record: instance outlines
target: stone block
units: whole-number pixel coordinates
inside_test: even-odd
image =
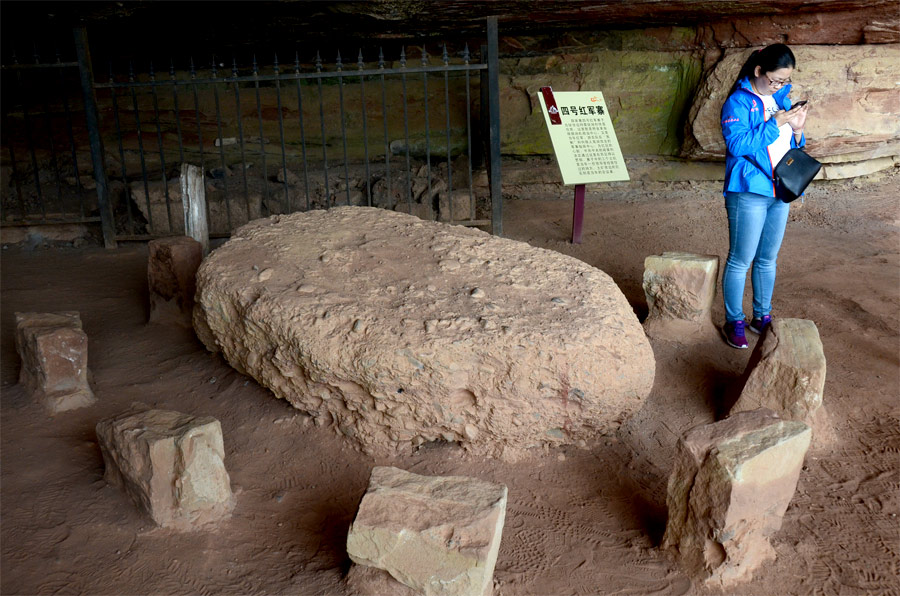
[[[196,417],[178,412],[162,410],[146,410],[126,413],[98,422],[96,431],[105,466],[105,481],[122,489],[160,526],[184,530],[212,523],[231,513],[234,505],[229,476],[224,466],[224,446],[220,423],[212,417]]]
[[[374,467],[369,486],[348,535],[347,552],[355,563],[383,569],[401,583],[427,595],[483,595],[492,593],[494,567],[497,559],[506,512],[507,490],[505,486],[467,477],[429,477],[417,475],[392,467]]]
[[[750,358],[745,376],[746,381],[739,397],[730,412],[734,413],[762,408],[773,409],[782,419],[801,421],[811,426],[817,446],[831,438],[832,431],[823,404],[823,397],[826,373],[826,361],[817,328],[813,321],[793,318],[775,318]]]
[[[190,328],[196,288],[196,273],[202,261],[203,256],[201,242],[185,236],[155,239],[148,243],[149,256],[148,263],[148,280],[150,307],[149,322],[175,322]]]
[[[88,381],[88,338],[83,331],[79,313],[72,311],[51,313],[16,313],[16,348],[21,360],[19,381],[33,398],[44,405],[52,414],[91,405],[96,401]]]
[[[716,291],[719,258],[712,255],[699,255],[682,252],[666,252],[661,255],[647,256],[644,263],[643,286],[648,306],[648,316],[644,323],[645,332],[654,337],[671,338],[681,341],[706,338],[709,332],[716,333],[711,317],[711,310]]]
[[[677,552],[689,573],[721,588],[748,580],[760,565],[775,558],[775,553],[768,540],[781,526],[783,516],[793,496],[811,437],[811,429],[802,422],[781,420],[772,410],[760,409],[736,414],[722,421],[696,427],[688,431],[678,442],[674,468],[669,480],[667,502],[669,516],[662,547]]]

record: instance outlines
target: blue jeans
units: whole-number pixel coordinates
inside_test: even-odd
[[[789,211],[789,204],[777,198],[744,192],[728,192],[724,195],[729,224],[729,252],[723,275],[723,293],[727,322],[744,320],[743,297],[747,273],[752,263],[753,317],[757,318],[770,314],[772,296],[775,282],[777,256],[781,246]]]

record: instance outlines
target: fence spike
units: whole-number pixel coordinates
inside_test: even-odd
[[[405,48],[401,48],[400,59],[400,64],[401,68],[405,68],[406,66],[406,59]]]
[[[174,81],[176,77],[174,63],[174,59],[170,57],[170,63],[169,70],[170,78]]]
[[[192,57],[191,55],[189,65],[190,63],[190,74],[192,79],[196,78],[196,72],[194,62]]]
[[[149,63],[149,76],[151,81],[155,81],[155,72],[152,60]]]
[[[254,52],[252,59],[252,72],[254,76],[258,75],[258,69],[257,60]]]
[[[425,46],[423,44],[422,48],[422,52],[421,59],[422,66],[427,66],[428,64],[428,56],[427,51]]]
[[[449,57],[446,44],[445,42],[443,45],[442,58],[442,60],[445,66],[449,64]]]
[[[217,78],[217,66],[215,54],[212,55],[211,68],[211,73],[213,78]]]
[[[238,70],[235,57],[233,57],[232,71],[233,77],[237,78],[238,74]]]
[[[299,55],[298,51],[295,50],[295,59],[294,63],[296,75],[300,73],[300,66]]]
[[[128,74],[129,82],[134,82],[134,76],[133,63],[130,59],[128,65]]]
[[[275,74],[278,75],[279,73],[279,64],[277,54],[277,52],[274,52],[274,60],[273,65]]]
[[[322,68],[322,63],[320,55],[318,50],[317,49],[315,63],[316,70],[317,72],[321,72]]]
[[[357,65],[360,71],[364,70],[364,65],[363,56],[361,48],[359,49]]]
[[[469,44],[465,43],[463,54],[464,63],[467,65],[469,64],[470,56],[468,45]]]
[[[379,48],[378,61],[378,66],[381,70],[385,68],[385,62],[384,57],[383,50],[380,46]]]
[[[337,51],[336,64],[336,68],[338,72],[342,72],[342,62],[341,57],[340,50]]]

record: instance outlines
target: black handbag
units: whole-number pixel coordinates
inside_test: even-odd
[[[785,202],[791,202],[800,197],[810,183],[820,171],[822,164],[798,148],[793,148],[788,151],[774,168],[774,176],[770,176],[769,172],[762,168],[756,160],[749,156],[743,156],[773,180],[775,188],[775,196]]]

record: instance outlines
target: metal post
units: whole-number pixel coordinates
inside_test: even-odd
[[[492,210],[492,233],[497,236],[502,236],[502,202],[500,145],[499,72],[498,27],[498,19],[495,15],[487,18],[487,43],[488,87],[489,137],[490,146],[488,170]]]
[[[582,244],[582,236],[584,213],[585,189],[585,184],[579,184],[575,186],[574,195],[573,221],[572,236],[572,244]]]
[[[86,28],[75,28],[73,31],[85,108],[86,120],[90,143],[92,162],[97,189],[98,203],[101,219],[101,227],[105,248],[116,248],[115,227],[114,218],[109,199],[109,191],[105,163],[105,156],[99,126],[99,117],[93,85],[94,81]]]

